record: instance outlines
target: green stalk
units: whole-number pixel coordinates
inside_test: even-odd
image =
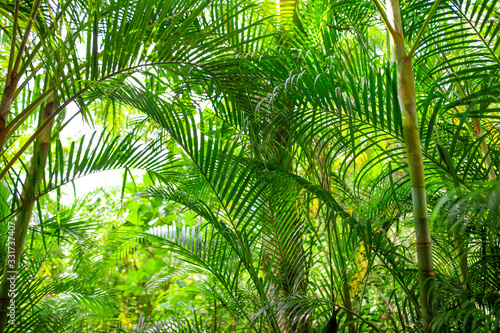
[[[45,163],[47,159],[50,140],[50,134],[53,124],[52,120],[49,125],[40,133],[29,168],[28,172],[21,196],[22,202],[30,202],[19,213],[15,219],[13,234],[11,241],[7,243],[9,248],[8,254],[4,267],[2,280],[0,288],[0,333],[4,332],[7,324],[9,307],[12,297],[15,302],[15,295],[12,291],[15,287],[11,290],[11,285],[15,283],[27,232],[33,211],[36,196],[39,190],[38,184],[43,174]],[[50,118],[55,111],[55,104],[52,96],[48,99],[43,111],[40,124]]]
[[[0,103],[0,132],[4,130],[7,125],[7,121],[13,98],[16,88],[16,83],[18,83],[14,80],[7,80],[12,82],[6,84]]]
[[[16,0],[14,11],[13,27],[11,44],[7,75],[6,80],[6,85],[7,87],[10,83],[12,78],[12,71],[14,64],[15,53],[16,47],[17,38],[17,34],[19,19],[19,0]]]
[[[17,36],[18,15],[19,7],[19,1],[16,2],[14,17],[14,21],[11,50],[9,60],[8,71],[5,88],[0,103],[0,131],[3,131],[7,125],[7,121],[14,96],[20,76],[18,71],[21,61],[31,30],[34,21],[37,15],[41,0],[39,0],[33,4],[32,10],[30,15],[30,19],[25,29],[23,37],[21,41],[17,55],[15,53],[15,47]]]
[[[35,3],[33,3],[33,6],[31,11],[30,18],[24,32],[23,38],[19,47],[19,50],[13,66],[12,73],[15,76],[17,76],[23,53],[27,43],[31,30],[34,21],[38,13],[39,7],[41,3],[41,0],[39,0]]]
[[[432,249],[428,217],[424,170],[421,145],[418,128],[415,85],[411,56],[407,55],[404,39],[399,0],[386,0],[387,17],[392,27],[391,32],[394,44],[395,55],[398,69],[398,82],[399,100],[402,113],[404,138],[406,147],[409,168],[415,228],[417,251],[421,307],[424,332],[430,332],[430,324],[436,314],[434,285],[435,281],[435,273],[433,265]]]

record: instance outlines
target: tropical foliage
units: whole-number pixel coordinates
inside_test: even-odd
[[[4,84],[0,106],[0,187],[0,259],[3,269],[0,300],[0,332],[500,332],[500,183],[496,180],[500,165],[499,101],[500,89],[500,3],[495,0],[371,0],[254,0],[196,1],[190,0],[36,1],[4,0],[0,2],[2,80]],[[119,185],[106,186],[105,174],[120,174]],[[98,186],[81,195],[91,181]]]

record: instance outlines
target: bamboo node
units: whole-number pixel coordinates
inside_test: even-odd
[[[435,271],[433,270],[418,270],[419,273],[430,275],[435,275]]]
[[[418,246],[416,247],[428,247],[432,245],[431,243],[422,243],[418,244],[419,243],[415,244]]]

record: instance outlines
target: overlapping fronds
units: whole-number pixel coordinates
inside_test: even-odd
[[[18,209],[29,202],[79,178],[101,171],[124,168],[137,168],[160,173],[166,172],[175,160],[173,155],[164,150],[160,150],[159,143],[154,141],[144,145],[134,132],[121,136],[115,136],[104,131],[100,133],[95,132],[88,138],[83,138],[78,142],[72,141],[69,150],[63,148],[62,140],[57,140],[54,147],[49,148],[44,174],[37,174],[32,179],[28,176],[24,183],[25,187],[37,185],[40,191],[26,202],[20,200],[22,187],[11,186],[9,197],[13,198],[14,207],[10,215],[15,215]],[[11,170],[8,175],[12,184],[20,184],[22,175],[17,175]],[[41,168],[40,165],[30,167]]]

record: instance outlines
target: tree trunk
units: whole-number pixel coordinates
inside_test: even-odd
[[[398,82],[399,100],[402,113],[404,138],[406,147],[409,168],[416,238],[420,292],[421,308],[424,332],[430,332],[430,324],[436,313],[434,290],[435,274],[433,264],[431,240],[429,226],[423,161],[421,145],[418,128],[416,108],[416,97],[414,77],[412,66],[412,59],[407,54],[404,39],[399,0],[386,0],[387,14],[388,19],[392,26],[391,34],[394,42],[394,48],[398,69]]]
[[[53,120],[41,133],[35,146],[33,155],[26,178],[21,196],[21,205],[25,205],[15,218],[13,235],[8,237],[8,254],[5,263],[2,280],[0,288],[0,333],[4,333],[8,318],[8,313],[15,312],[16,280],[25,240],[31,218],[36,197],[39,191],[38,185],[44,171],[44,166],[47,159],[50,140],[50,134],[53,124]],[[40,123],[41,124],[55,112],[55,105],[52,97],[50,97],[43,111]]]
[[[12,104],[13,98],[15,92],[17,80],[12,80],[14,81],[6,85],[0,102],[0,150],[3,149],[6,140],[7,134],[7,128],[6,128],[8,120],[10,109]]]

